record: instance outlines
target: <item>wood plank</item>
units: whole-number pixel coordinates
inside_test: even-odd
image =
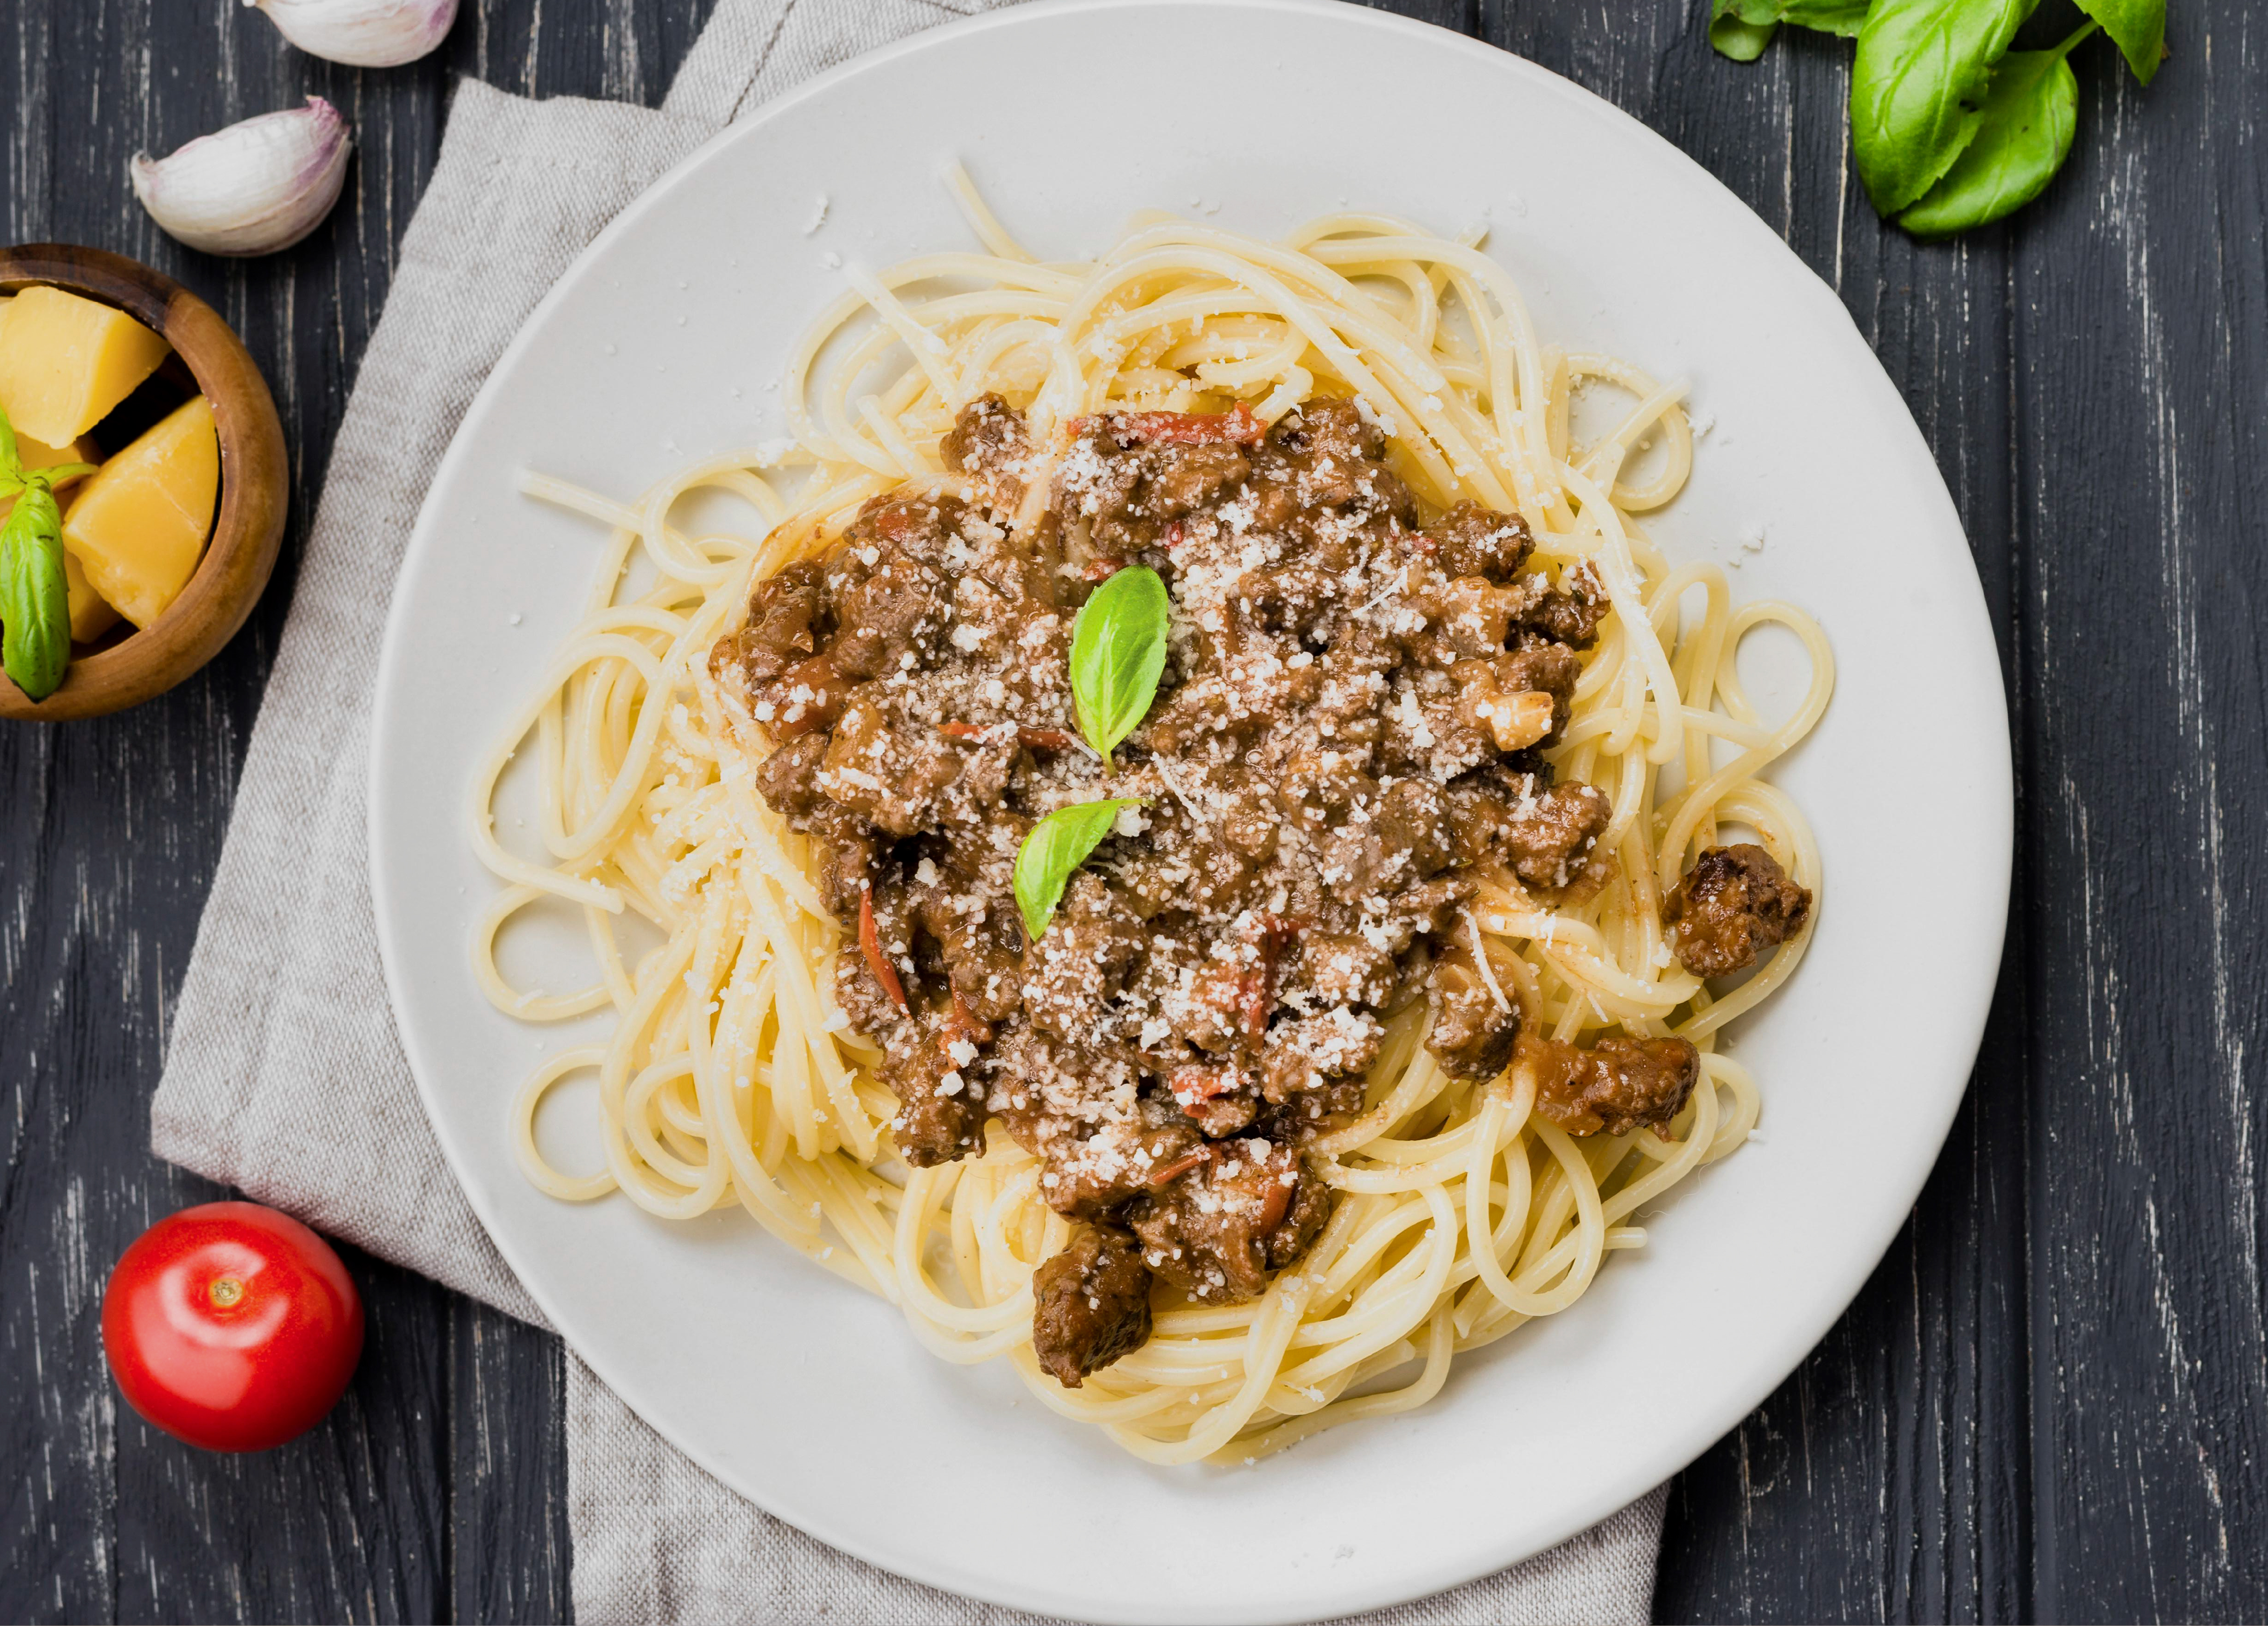
[[[2115,66],[2104,41],[2082,47],[2080,125],[2073,158],[2017,252],[2014,271],[2021,578],[2030,644],[2024,668],[2026,815],[2040,902],[2032,953],[2034,1225],[2032,1296],[2038,1608],[2043,1616],[2176,1620],[2257,1617],[2268,1596],[2268,1351],[2260,1260],[2268,1228],[2259,1159],[2268,1125],[2257,1060],[2268,985],[2260,950],[2268,905],[2257,879],[2268,837],[2268,732],[2264,726],[2258,608],[2268,600],[2262,475],[2268,400],[2260,111],[2268,101],[2257,7],[2216,0],[2175,10],[2171,58],[2146,92]]]

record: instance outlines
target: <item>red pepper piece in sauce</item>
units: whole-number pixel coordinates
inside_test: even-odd
[[[1200,1145],[1180,1157],[1152,1170],[1146,1183],[1152,1190],[1160,1189],[1179,1177],[1211,1159],[1214,1155],[1213,1146],[1209,1144]]]
[[[1284,1184],[1279,1176],[1270,1180],[1256,1230],[1263,1235],[1273,1232],[1282,1221],[1288,1209],[1293,1188]]]
[[[871,882],[862,883],[859,915],[859,943],[862,953],[877,980],[902,1012],[909,1012],[909,1004],[896,971],[882,951],[873,915]]]
[[[1107,556],[1095,558],[1084,568],[1082,578],[1090,583],[1101,583],[1124,568],[1124,561],[1120,558]]]
[[[1255,417],[1248,405],[1240,401],[1229,412],[1212,414],[1155,411],[1105,414],[1081,417],[1070,422],[1067,433],[1075,439],[1101,427],[1123,445],[1256,445],[1264,437],[1266,426]]]
[[[1240,401],[1226,414],[1203,414],[1165,412],[1138,412],[1116,416],[1108,420],[1111,434],[1127,445],[1256,445],[1266,430],[1245,403]]]

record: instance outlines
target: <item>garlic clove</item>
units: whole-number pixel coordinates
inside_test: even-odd
[[[309,96],[306,107],[255,116],[189,142],[160,161],[137,152],[129,170],[134,191],[151,217],[168,234],[190,247],[219,255],[255,255],[280,250],[305,238],[326,216],[339,197],[352,143],[348,126],[334,107],[321,97]]]
[[[460,0],[243,0],[243,4],[261,9],[291,43],[313,55],[343,64],[372,68],[393,67],[418,59],[437,47],[453,25]]]

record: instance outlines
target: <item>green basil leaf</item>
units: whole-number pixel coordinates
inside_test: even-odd
[[[1144,566],[1117,570],[1082,606],[1074,628],[1068,666],[1080,729],[1090,744],[1104,759],[1140,723],[1152,703],[1166,659],[1169,610],[1167,592],[1156,572]]]
[[[70,651],[68,592],[63,559],[60,515],[54,497],[40,479],[26,482],[0,533],[0,667],[32,701],[42,700],[62,683]]]
[[[1712,46],[1720,54],[1736,62],[1749,63],[1757,59],[1777,33],[1777,18],[1769,18],[1752,24],[1742,13],[1743,0],[1715,0],[1708,36]]]
[[[16,436],[4,408],[0,408],[0,476],[20,476],[22,466]]]
[[[2075,133],[2078,85],[2066,57],[2077,37],[2054,50],[2011,52],[1995,70],[1977,136],[1942,178],[1921,200],[1897,217],[1899,224],[1919,237],[1942,237],[2000,218],[2038,195],[2066,159]]]
[[[1753,62],[1772,38],[1779,24],[1786,23],[1845,37],[1855,36],[1864,20],[1872,0],[1715,0],[1709,33],[1712,45],[1720,53],[1735,61]]]
[[[1851,111],[1853,154],[1862,180],[1879,213],[1891,217],[1915,202],[1943,177],[1977,134],[1983,120],[1974,106],[1984,96],[1992,67],[2001,56],[2036,0],[1876,0],[1859,31],[1852,75]]]
[[[1735,62],[1752,63],[1759,57],[1777,32],[1777,23],[1754,26],[1732,15],[1725,14],[1713,18],[1709,26],[1708,36],[1712,46],[1721,55]]]
[[[1026,836],[1013,866],[1013,890],[1029,938],[1035,942],[1042,935],[1072,875],[1111,829],[1121,810],[1141,805],[1139,798],[1118,798],[1077,805],[1060,809],[1040,820]]]
[[[1716,14],[1734,17],[1751,26],[1784,23],[1849,38],[1856,34],[1864,21],[1873,0],[1717,0]]]
[[[1845,38],[1856,37],[1868,14],[1872,0],[1783,0],[1779,6],[1781,21]]]
[[[2082,11],[2101,24],[2118,47],[2135,76],[2146,85],[2165,57],[2165,0],[2077,0]]]

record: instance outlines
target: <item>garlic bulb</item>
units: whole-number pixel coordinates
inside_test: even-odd
[[[298,242],[320,224],[339,197],[352,143],[347,126],[334,107],[320,97],[310,96],[305,107],[259,115],[191,141],[160,161],[138,152],[131,162],[131,185],[145,209],[162,229],[185,245],[210,254],[243,256],[270,253]]]
[[[458,0],[242,0],[263,11],[290,42],[310,54],[343,64],[372,68],[392,67],[413,61],[431,51],[449,31],[458,9]]]

